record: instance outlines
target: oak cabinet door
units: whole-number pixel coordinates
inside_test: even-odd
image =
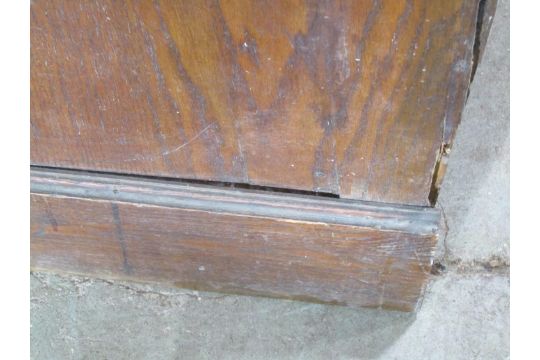
[[[329,193],[349,198],[390,203],[429,205],[428,197],[439,170],[438,163],[451,142],[463,107],[471,74],[478,2],[469,0],[258,1],[244,0],[227,1],[193,0],[130,1],[36,0],[31,4],[31,161],[34,165],[248,184]]]

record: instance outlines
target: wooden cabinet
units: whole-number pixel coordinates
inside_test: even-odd
[[[177,283],[182,286],[357,305],[413,310],[427,279],[440,216],[433,208],[448,152],[463,108],[474,62],[480,0],[216,1],[187,0],[137,1],[36,0],[31,3],[31,130],[32,196],[32,266],[37,269],[49,269]]]

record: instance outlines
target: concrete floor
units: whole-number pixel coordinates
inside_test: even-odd
[[[509,0],[500,0],[483,61],[479,66],[453,150],[439,204],[444,210],[449,230],[447,238],[440,244],[439,259],[448,269],[439,276],[434,276],[421,307],[416,314],[371,310],[362,310],[290,301],[197,292],[159,286],[38,273],[31,275],[31,359],[421,359],[509,359],[509,18]]]
[[[165,287],[41,274],[32,275],[32,358],[37,359],[488,359],[504,359],[508,357],[509,340],[508,335],[508,278],[504,274],[468,273],[451,272],[432,283],[418,314],[371,310],[363,310],[290,301],[195,292]]]

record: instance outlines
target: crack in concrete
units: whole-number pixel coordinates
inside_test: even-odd
[[[493,254],[489,259],[475,259],[471,261],[465,261],[460,258],[454,258],[451,251],[448,246],[447,241],[449,229],[447,218],[443,204],[439,200],[438,205],[441,210],[444,229],[444,236],[442,240],[443,254],[434,260],[430,274],[438,276],[443,275],[451,270],[460,273],[479,273],[481,272],[506,274],[509,273],[510,265],[509,260]]]
[[[200,296],[197,291],[189,292],[171,291],[147,290],[140,287],[146,285],[150,286],[159,284],[134,282],[133,285],[127,283],[123,281],[118,281],[110,279],[85,277],[78,275],[55,273],[51,273],[51,274],[60,278],[71,285],[79,288],[80,285],[86,283],[101,283],[122,288],[138,295],[156,295],[162,297],[169,297],[185,296],[196,299],[199,301],[203,299],[205,300],[217,300],[232,296],[230,294],[225,294],[214,296],[208,296],[205,294],[204,298]],[[32,277],[39,281],[43,286],[54,289],[54,286],[43,279],[47,273],[42,273],[31,271],[30,273]]]

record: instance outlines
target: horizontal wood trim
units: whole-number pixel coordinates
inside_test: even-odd
[[[165,282],[196,289],[270,296],[348,305],[411,310],[415,308],[429,275],[439,215],[435,209],[353,202],[338,199],[221,188],[123,176],[89,174],[69,171],[33,169],[31,173],[31,264],[34,269],[63,271],[136,280]]]
[[[340,199],[271,192],[242,190],[192,184],[175,181],[155,180],[119,175],[100,175],[76,171],[40,169],[34,168],[31,172],[31,191],[34,193],[136,203],[175,208],[191,209],[227,213],[335,224],[371,227],[379,229],[412,232],[420,234],[431,234],[437,231],[440,215],[436,209],[425,207],[379,204]]]

